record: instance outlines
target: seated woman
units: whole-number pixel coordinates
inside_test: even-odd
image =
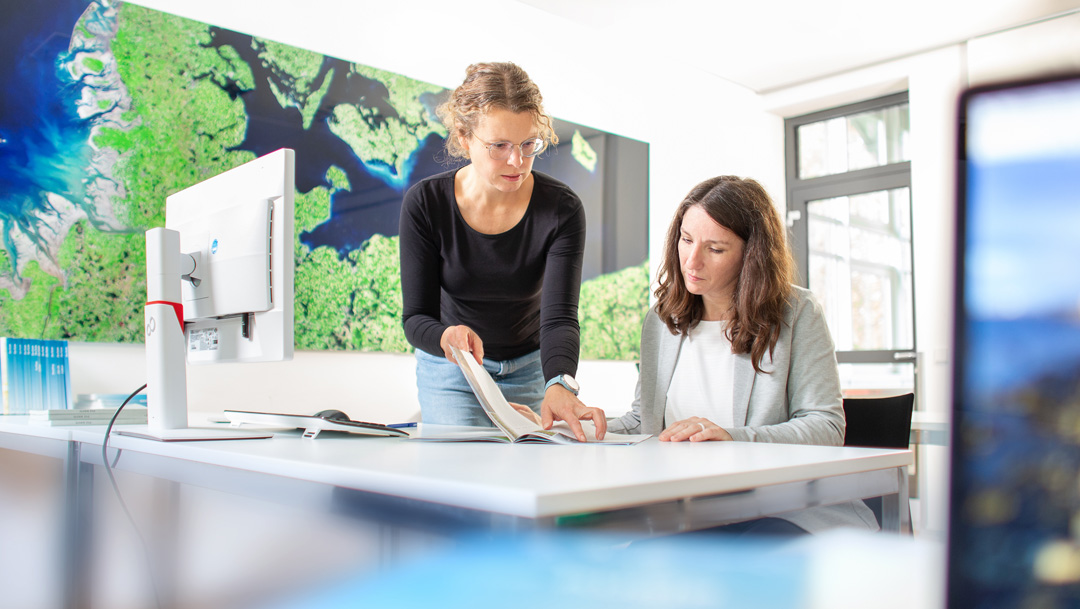
[[[659,434],[660,441],[743,441],[842,446],[844,440],[845,420],[834,346],[821,309],[808,290],[792,285],[794,267],[781,218],[765,190],[754,180],[721,175],[697,185],[679,206],[668,232],[656,296],[659,300],[647,316],[642,329],[640,374],[632,411],[608,423],[609,432]],[[845,526],[877,530],[874,514],[860,501],[798,511],[735,526],[738,532],[798,534]]]

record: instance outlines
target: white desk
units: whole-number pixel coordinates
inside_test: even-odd
[[[241,475],[260,475],[329,487],[340,487],[526,519],[540,519],[590,512],[617,510],[794,484],[816,486],[813,497],[804,498],[807,506],[899,492],[912,458],[911,451],[753,443],[663,443],[653,439],[636,446],[566,446],[412,442],[400,439],[344,436],[303,440],[294,432],[284,432],[269,440],[164,443],[113,435],[109,448],[123,451],[115,467],[181,481],[212,485],[213,480],[201,477],[215,469]],[[6,417],[0,424],[0,446],[64,457],[68,451],[60,449],[71,441],[81,445],[80,461],[100,465],[103,427],[50,428],[29,426],[23,417]],[[860,479],[860,487],[832,493],[834,482]]]
[[[662,443],[654,438],[635,446],[578,445],[572,446],[413,442],[404,439],[322,435],[314,440],[301,439],[298,432],[285,432],[269,440],[164,443],[114,435],[110,440],[110,461],[121,451],[115,467],[169,480],[287,501],[327,502],[337,489],[348,489],[351,501],[369,518],[386,518],[393,527],[422,521],[506,531],[579,526],[643,536],[692,530],[804,508],[874,496],[885,496],[885,529],[899,531],[909,525],[899,497],[907,497],[907,466],[913,461],[911,451],[733,442]],[[49,428],[28,426],[25,416],[0,419],[0,447],[62,457],[70,461],[68,486],[74,500],[86,510],[94,465],[100,465],[104,427]],[[77,524],[69,524],[77,536],[82,534]]]
[[[80,459],[80,444],[73,440],[72,427],[57,428],[32,426],[27,423],[29,416],[0,416],[0,448],[7,449],[59,459],[64,462],[65,500],[63,521],[59,525],[63,527],[63,537],[73,552],[66,552],[62,559],[64,590],[62,594],[64,607],[73,608],[84,607],[86,596],[83,592],[87,586],[90,575],[85,563],[85,550],[89,544],[93,472],[93,467]]]
[[[213,486],[215,476],[229,481],[225,488],[235,488],[235,476],[269,476],[282,484],[291,481],[303,487],[336,487],[548,524],[544,519],[649,506],[789,486],[784,493],[775,493],[759,510],[772,513],[864,497],[897,493],[913,456],[907,451],[752,443],[662,443],[654,439],[636,446],[566,446],[412,442],[400,439],[342,436],[303,440],[294,432],[283,432],[271,439],[222,442],[164,443],[114,436],[109,447],[124,451],[116,466],[174,480]],[[698,523],[680,516],[676,531],[715,525],[718,520],[733,521],[756,516],[737,512],[729,518],[694,510]],[[101,428],[74,429],[71,436],[85,447],[101,446]],[[100,450],[82,449],[82,459],[100,466]]]
[[[950,423],[948,415],[943,413],[920,411],[914,411],[912,415],[911,432],[911,443],[915,445],[920,444],[948,446],[950,442]]]

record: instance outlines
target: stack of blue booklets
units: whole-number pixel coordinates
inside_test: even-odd
[[[32,410],[71,409],[73,404],[67,341],[59,340],[0,337],[0,389],[2,393],[2,414],[26,414]]]

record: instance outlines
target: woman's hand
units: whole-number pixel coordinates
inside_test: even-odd
[[[519,413],[532,422],[536,423],[538,425],[543,425],[540,416],[535,413],[532,409],[525,405],[512,402],[509,404]]]
[[[443,350],[446,358],[453,363],[458,363],[452,354],[451,345],[457,347],[459,351],[472,353],[478,363],[483,364],[483,343],[479,336],[466,325],[449,326],[443,333],[440,340],[440,346]]]
[[[597,440],[602,440],[606,432],[607,421],[602,409],[586,406],[571,392],[561,385],[555,384],[547,389],[541,407],[541,424],[544,429],[551,429],[555,420],[562,420],[566,422],[578,440],[582,442],[588,441],[580,424],[580,419],[591,419],[595,428],[595,436]]]
[[[720,441],[732,441],[733,439],[729,433],[721,427],[704,418],[698,417],[691,417],[672,424],[659,435],[660,441],[669,441],[676,442],[688,440],[694,442],[713,440]]]

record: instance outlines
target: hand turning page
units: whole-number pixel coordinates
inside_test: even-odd
[[[464,353],[451,345],[452,352],[469,384],[488,417],[506,436],[505,441],[517,443],[533,442],[571,444],[581,443],[570,433],[564,422],[556,425],[568,430],[564,433],[555,429],[546,430],[516,411],[505,398],[498,386],[487,372],[470,353]],[[590,422],[582,421],[583,428],[589,441],[605,444],[635,444],[649,438],[651,434],[642,434],[632,435],[608,433],[603,440],[597,441],[593,427]],[[449,439],[499,441],[498,436],[485,436],[474,435],[467,437],[453,438],[447,437],[437,438],[433,437],[424,439]]]

